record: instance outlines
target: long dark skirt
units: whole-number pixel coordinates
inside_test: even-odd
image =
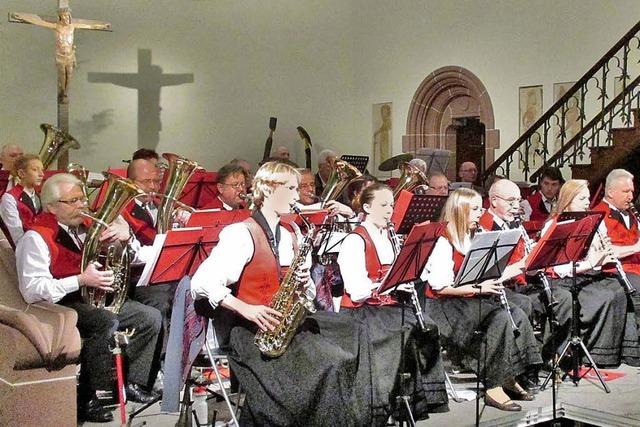
[[[577,282],[580,289],[578,296],[580,315],[580,334],[586,346],[594,360],[599,367],[616,367],[623,363],[633,366],[640,366],[640,348],[638,340],[638,329],[632,307],[624,288],[616,277],[609,277],[602,274],[582,274],[577,277]],[[569,278],[557,280],[558,285],[567,289],[571,288],[573,280]]]
[[[398,306],[375,306],[365,305],[355,309],[341,309],[340,313],[350,317],[356,322],[360,322],[366,327],[372,358],[373,389],[372,404],[374,415],[374,425],[384,425],[390,415],[398,416],[396,396],[406,393],[411,398],[412,412],[417,419],[426,418],[429,412],[440,412],[448,410],[447,403],[447,394],[444,382],[444,376],[437,325],[429,318],[425,317],[426,331],[420,331],[412,308],[406,307],[404,313],[404,347],[402,347],[402,308]],[[412,376],[405,383],[403,392],[399,375],[402,371],[401,348],[405,352],[404,371]]]
[[[427,299],[424,310],[438,325],[444,346],[454,360],[468,368],[477,371],[477,362],[480,358],[480,372],[477,372],[487,389],[500,386],[510,379],[524,373],[528,368],[542,363],[539,348],[530,323],[524,311],[515,305],[511,307],[514,320],[519,331],[516,338],[507,313],[493,297],[470,298],[454,297],[444,297],[435,299]],[[482,334],[475,334],[476,329]]]
[[[246,395],[240,421],[241,425],[314,426],[358,426],[371,424],[371,378],[370,363],[365,330],[360,323],[335,313],[319,312],[307,318],[284,354],[278,358],[268,358],[263,356],[254,343],[256,328],[243,321],[231,330],[230,344],[235,354],[230,361],[231,367]]]
[[[555,354],[559,354],[562,350],[570,338],[572,314],[571,300],[572,298],[570,293],[566,288],[559,286],[549,279],[551,287],[552,296],[554,303],[552,310],[552,314],[555,322],[551,326],[548,310],[548,303],[546,295],[542,288],[542,284],[538,283],[533,283],[518,289],[521,293],[528,296],[531,300],[534,315],[540,319],[544,319],[547,322],[542,339],[542,356],[544,361],[550,361]]]

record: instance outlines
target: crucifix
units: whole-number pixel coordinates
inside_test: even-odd
[[[9,13],[9,22],[31,24],[54,31],[56,39],[55,62],[57,70],[57,95],[58,117],[58,129],[69,132],[69,97],[68,93],[69,85],[76,63],[74,33],[76,29],[111,31],[111,24],[106,22],[72,18],[68,0],[58,0],[57,18],[39,16],[35,14],[21,13]],[[58,168],[65,168],[68,162],[68,153],[64,152],[58,162]]]

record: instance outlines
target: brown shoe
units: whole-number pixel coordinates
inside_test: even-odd
[[[534,400],[534,395],[529,392],[525,390],[521,391],[514,390],[503,387],[504,390],[507,395],[513,400],[526,401],[530,401]]]
[[[504,403],[500,403],[495,400],[488,395],[485,395],[484,400],[486,406],[491,406],[503,411],[510,411],[514,412],[522,410],[522,407],[518,404],[510,400]]]

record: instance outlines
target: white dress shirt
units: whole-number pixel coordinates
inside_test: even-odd
[[[254,256],[254,243],[247,226],[242,222],[229,225],[221,231],[218,245],[213,248],[209,256],[198,268],[191,281],[191,292],[194,299],[207,298],[214,309],[231,291],[228,287],[238,281],[245,267]],[[279,261],[281,266],[289,266],[294,258],[293,242],[291,233],[279,225],[280,229],[280,240],[278,246]],[[310,255],[306,262],[310,265]]]
[[[357,302],[362,302],[371,296],[372,290],[378,287],[380,283],[375,283],[368,277],[368,273],[366,268],[365,247],[365,243],[361,236],[351,232],[342,242],[337,260],[343,280],[345,290],[349,295],[352,301]],[[386,229],[378,229],[376,226],[365,221],[361,224],[367,231],[370,236],[380,261],[382,265],[393,263],[395,256],[392,243],[388,237],[388,233]]]
[[[455,279],[454,270],[453,247],[445,237],[439,237],[420,277],[421,280],[428,283],[432,290],[437,291],[441,290],[453,284]]]
[[[144,203],[138,199],[134,199],[134,202],[151,216],[154,225],[157,224],[158,210],[157,206],[153,203]]]
[[[0,217],[7,228],[12,239],[15,244],[21,239],[24,234],[23,225],[18,211],[16,199],[9,193],[4,193],[0,200]]]

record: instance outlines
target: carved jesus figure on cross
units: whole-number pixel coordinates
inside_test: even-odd
[[[75,29],[81,29],[110,31],[111,27],[110,23],[80,19],[72,19],[71,15],[71,11],[67,5],[63,6],[63,1],[59,0],[59,4],[57,20],[46,19],[34,14],[20,13],[9,13],[9,22],[24,23],[31,24],[53,30],[56,37],[56,47],[55,60],[58,73],[58,103],[68,103],[68,93],[69,83],[76,64],[74,37],[74,33]]]

